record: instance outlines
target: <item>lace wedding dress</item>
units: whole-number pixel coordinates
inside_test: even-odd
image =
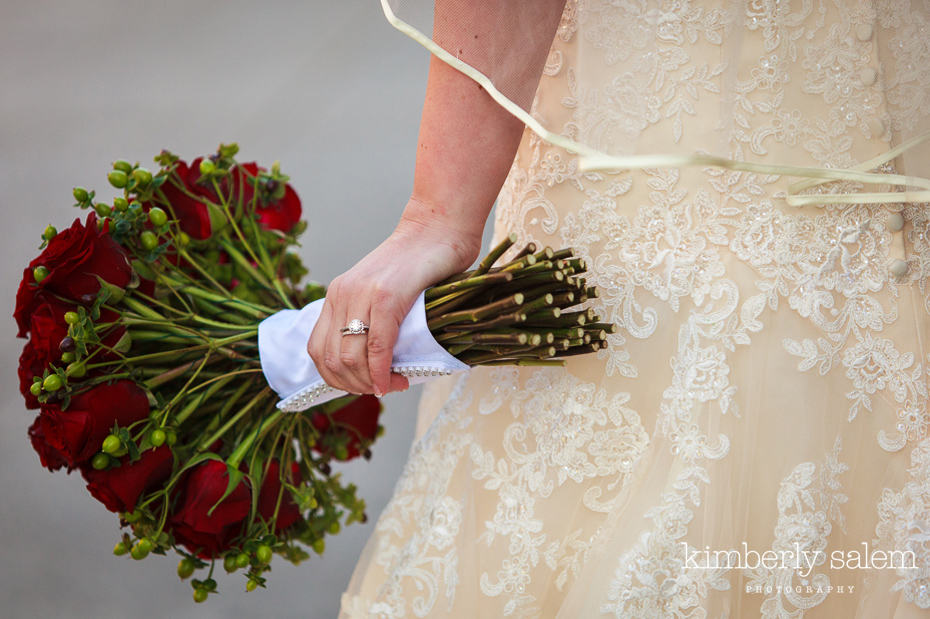
[[[428,383],[419,407],[423,431],[342,599],[342,618],[451,617],[831,617],[925,617],[930,605],[930,207],[921,202],[785,205],[789,177],[713,167],[648,168],[615,172],[580,172],[575,156],[527,130],[497,206],[494,243],[513,230],[523,243],[576,248],[602,296],[587,303],[620,327],[606,350],[568,360],[564,368],[481,368]],[[746,52],[725,91],[734,94],[727,147],[731,158],[829,168],[851,167],[889,150],[930,115],[930,3],[917,0],[746,0],[733,12],[712,1],[596,0],[567,4],[531,112],[562,132],[604,144],[634,132],[660,152],[711,141],[721,97],[721,42],[740,35]],[[872,171],[926,176],[930,162],[924,155],[887,161]],[[578,80],[572,62],[599,54],[604,59],[601,79]],[[823,191],[862,188],[851,181],[832,181]]]

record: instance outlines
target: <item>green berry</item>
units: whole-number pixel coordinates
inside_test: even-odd
[[[250,562],[250,559],[248,554],[244,552],[240,552],[235,559],[237,568],[244,568],[248,566]]]
[[[102,444],[102,451],[109,454],[113,455],[117,453],[122,446],[122,444],[119,437],[111,434],[107,436],[104,440]]]
[[[62,380],[57,374],[51,374],[44,379],[42,386],[45,391],[53,392],[59,390],[62,386]]]
[[[110,462],[110,456],[104,453],[98,453],[93,456],[91,463],[92,467],[96,470],[101,470],[105,469],[109,466]]]
[[[136,200],[131,201],[128,206],[128,210],[132,215],[138,216],[143,210],[142,203]]]
[[[117,556],[121,556],[127,554],[130,549],[128,545],[123,541],[120,541],[115,545],[113,550],[113,554]]]
[[[325,541],[322,537],[313,542],[312,546],[314,551],[322,555],[325,549]]]
[[[79,323],[80,318],[79,314],[73,311],[69,311],[64,314],[64,319],[67,324],[71,325]]]
[[[140,236],[140,240],[142,245],[144,249],[150,251],[158,247],[158,238],[153,232],[146,230]]]
[[[185,247],[189,245],[191,241],[190,237],[186,232],[181,232],[177,237],[176,243],[180,247]]]
[[[335,450],[335,457],[339,460],[348,460],[348,448],[344,445],[338,445]]]
[[[44,231],[42,237],[44,241],[49,241],[57,235],[57,230],[53,225],[48,225]]]
[[[134,510],[131,512],[126,512],[123,518],[126,522],[131,524],[139,521],[142,517],[142,513],[138,510]]]
[[[99,217],[108,217],[112,213],[112,209],[109,205],[102,203],[98,203],[93,206],[95,211]]]
[[[209,593],[208,591],[202,588],[195,588],[193,591],[193,598],[196,603],[202,603],[206,601],[208,597]]]
[[[335,535],[339,533],[341,529],[340,523],[338,521],[334,521],[329,525],[328,529],[329,533]]]
[[[49,270],[44,266],[36,266],[33,271],[33,276],[36,283],[40,283],[49,276]]]
[[[185,557],[179,563],[177,569],[178,576],[182,579],[185,579],[191,576],[195,570],[195,565],[193,561],[189,558]]]
[[[76,355],[72,352],[64,352],[61,356],[61,361],[64,363],[69,364],[74,361]]]
[[[246,586],[246,590],[249,592],[254,591],[258,586],[258,582],[254,580],[250,579],[249,581],[248,579]]]
[[[128,182],[128,178],[126,173],[119,170],[115,170],[110,172],[107,177],[110,184],[114,187],[118,189],[125,188]]]
[[[144,186],[149,184],[152,180],[152,175],[150,171],[145,168],[140,167],[132,171],[132,177],[136,182],[138,184]]]
[[[30,386],[30,392],[32,395],[37,396],[42,392],[42,382],[41,381],[35,382]]]
[[[212,174],[215,170],[215,163],[211,159],[205,158],[200,162],[199,167],[200,173],[203,175],[208,175]]]
[[[203,588],[208,591],[215,591],[217,587],[216,581],[212,578],[206,578],[202,583]]]
[[[228,554],[224,559],[224,568],[227,573],[231,573],[237,570],[238,568],[236,560],[236,555]]]
[[[114,207],[117,211],[121,212],[125,212],[128,208],[128,201],[124,198],[118,197],[114,199]]]
[[[152,207],[149,212],[149,219],[152,224],[157,227],[163,226],[167,221],[167,215],[164,210],[159,207]]]
[[[167,438],[167,435],[165,431],[159,428],[154,430],[153,430],[150,436],[150,441],[153,446],[158,447],[162,446],[165,442]]]
[[[89,193],[85,188],[81,187],[75,187],[73,190],[73,196],[76,201],[80,203],[86,202],[89,198]]]
[[[87,372],[86,365],[83,363],[70,363],[67,367],[67,374],[69,377],[80,378],[84,377]]]
[[[148,539],[142,538],[131,548],[131,555],[133,559],[138,560],[144,559],[148,555],[152,548],[152,543]]]
[[[127,174],[132,170],[132,165],[128,161],[124,160],[118,160],[113,163],[113,169],[121,171]]]
[[[167,438],[166,436],[166,441],[169,446],[171,446],[175,444],[177,440],[177,436],[176,432],[172,429],[167,429],[166,432]]]
[[[272,550],[270,546],[263,544],[258,547],[256,551],[256,558],[258,562],[264,565],[270,562],[272,558]]]

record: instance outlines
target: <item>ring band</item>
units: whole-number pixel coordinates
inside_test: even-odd
[[[369,325],[358,319],[354,319],[349,322],[347,326],[340,329],[340,333],[344,336],[346,335],[363,334],[369,330]]]

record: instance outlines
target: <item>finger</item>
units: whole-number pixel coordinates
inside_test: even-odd
[[[397,389],[392,387],[391,368],[393,349],[398,335],[399,325],[394,315],[384,309],[383,304],[376,303],[371,306],[370,327],[367,344],[367,363],[375,394],[385,394]]]
[[[409,388],[409,380],[405,376],[392,372],[390,375],[390,391],[404,391]]]
[[[339,366],[332,367],[332,359],[327,357],[327,348],[334,323],[333,316],[333,297],[327,296],[318,319],[311,335],[310,344],[310,351],[316,368],[326,384],[332,386],[338,379],[335,373]]]
[[[338,300],[334,304],[332,321],[326,334],[326,343],[325,362],[331,373],[333,382],[326,381],[332,387],[356,394],[365,393],[365,385],[356,380],[352,373],[343,362],[342,351],[343,341],[348,338],[362,336],[342,335],[340,329],[348,324],[346,305]]]
[[[340,360],[345,370],[343,378],[356,388],[358,393],[372,393],[374,390],[369,372],[367,350],[370,333],[354,334],[342,335]],[[363,295],[357,295],[353,300],[346,315],[345,327],[352,320],[356,319],[361,320],[365,325],[369,324],[369,304],[366,298],[363,302],[355,302],[354,299],[362,299]]]

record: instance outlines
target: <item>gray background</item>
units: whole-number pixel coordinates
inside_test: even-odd
[[[315,279],[324,283],[345,270],[384,239],[395,224],[410,190],[429,53],[388,25],[376,0],[240,2],[177,0],[154,2],[0,0],[0,207],[2,211],[2,304],[8,317],[23,266],[36,255],[41,231],[50,222],[62,230],[80,213],[70,207],[72,186],[96,188],[100,196],[114,196],[104,177],[116,157],[151,164],[151,157],[164,147],[189,160],[231,140],[241,144],[240,160],[280,161],[302,199],[308,226],[301,252]],[[16,363],[23,341],[17,339],[10,318],[0,331],[2,395],[0,421],[0,617],[292,617],[329,618],[337,614],[338,601],[374,521],[391,494],[413,437],[419,387],[385,397],[387,434],[375,448],[372,463],[342,467],[369,503],[370,524],[349,526],[329,544],[323,559],[313,559],[296,568],[276,557],[268,589],[245,594],[242,575],[218,577],[221,593],[202,605],[193,604],[190,585],[174,576],[176,557],[153,557],[137,562],[110,554],[118,535],[117,519],[88,494],[78,473],[46,472],[30,446],[25,432],[35,413],[24,411],[16,380]]]

